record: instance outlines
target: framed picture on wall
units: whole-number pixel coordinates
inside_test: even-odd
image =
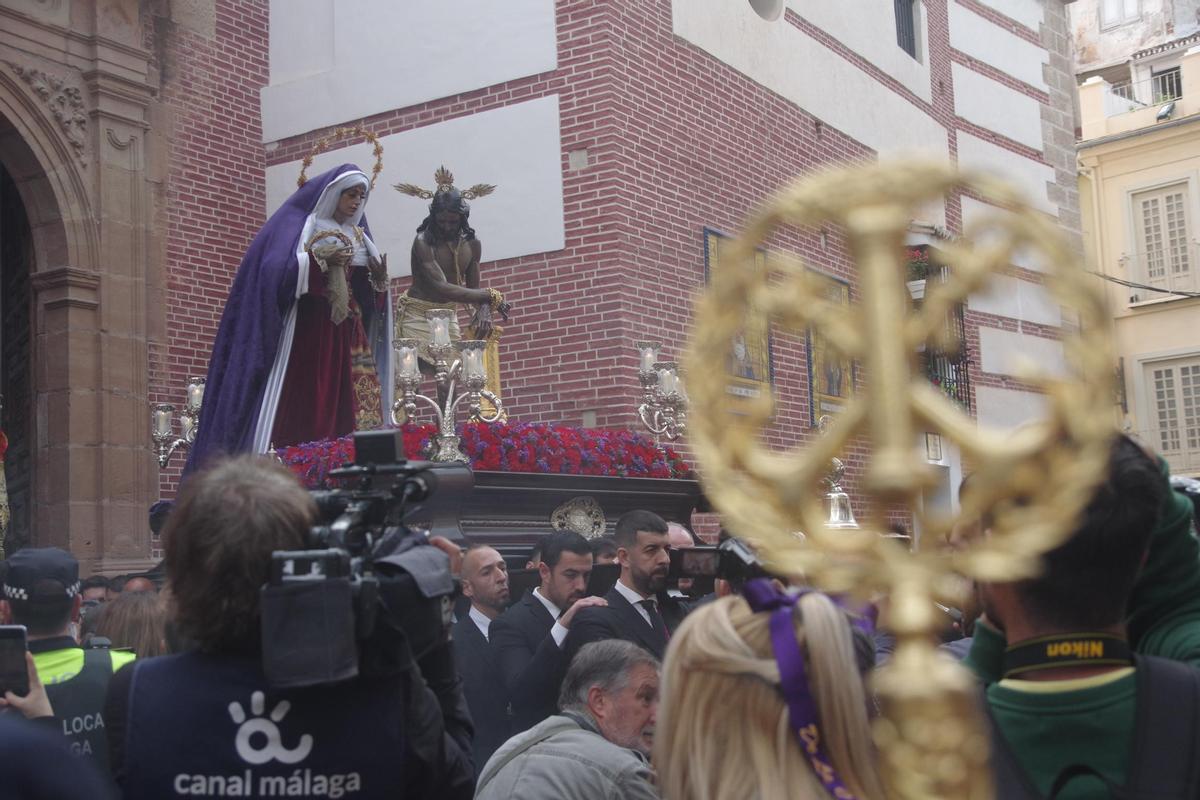
[[[766,315],[751,313],[746,314],[745,325],[734,335],[725,359],[726,391],[730,404],[730,410],[736,413],[739,402],[752,400],[770,392],[773,381],[773,370],[769,324]],[[720,268],[722,251],[730,243],[730,238],[716,230],[704,228],[705,279],[707,284],[716,269]],[[755,267],[766,271],[767,254],[761,250],[756,254]]]
[[[854,391],[855,379],[853,362],[833,350],[822,335],[810,328],[806,335],[809,373],[810,423],[814,428],[822,415],[835,415],[841,411]],[[850,286],[847,281],[813,270],[812,276],[820,288],[820,294],[828,303],[850,307]]]

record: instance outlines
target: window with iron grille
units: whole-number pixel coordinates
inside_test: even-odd
[[[894,0],[897,40],[898,46],[915,59],[917,57],[916,38],[916,0]]]
[[[1178,66],[1158,72],[1152,72],[1151,87],[1152,103],[1156,104],[1178,99],[1182,96],[1182,89],[1181,68]]]

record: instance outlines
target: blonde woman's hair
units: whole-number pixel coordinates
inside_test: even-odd
[[[770,638],[768,613],[753,614],[743,597],[723,597],[692,612],[672,637],[665,659],[653,757],[664,797],[674,800],[823,800],[828,797],[791,727]],[[810,593],[801,598],[794,613],[796,636],[804,654],[808,682],[818,708],[820,735],[826,752],[844,785],[860,799],[882,800],[884,794],[871,741],[865,692],[856,662],[851,631],[843,612],[825,595]]]
[[[165,635],[166,609],[162,598],[154,593],[136,593],[124,592],[99,610],[94,629],[95,635],[109,639],[113,648],[130,648],[140,659],[166,654]]]

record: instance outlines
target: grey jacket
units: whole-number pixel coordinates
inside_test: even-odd
[[[548,718],[529,730],[512,737],[490,758],[480,774],[474,800],[658,800],[652,769],[640,754],[611,743],[600,735],[590,720],[580,715],[568,712]]]

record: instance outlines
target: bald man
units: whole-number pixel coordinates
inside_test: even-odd
[[[670,549],[685,549],[695,547],[697,543],[692,533],[682,524],[675,522],[668,522],[668,540]],[[693,579],[681,577],[677,581],[678,591],[678,596],[684,596],[690,594],[694,583]]]
[[[464,695],[474,723],[473,756],[477,770],[482,768],[495,750],[508,739],[510,732],[506,694],[489,640],[490,624],[507,606],[510,594],[506,562],[499,552],[488,546],[477,545],[470,548],[464,556],[461,571],[463,594],[472,601],[469,612],[456,623],[453,630],[457,666],[464,686]]]

